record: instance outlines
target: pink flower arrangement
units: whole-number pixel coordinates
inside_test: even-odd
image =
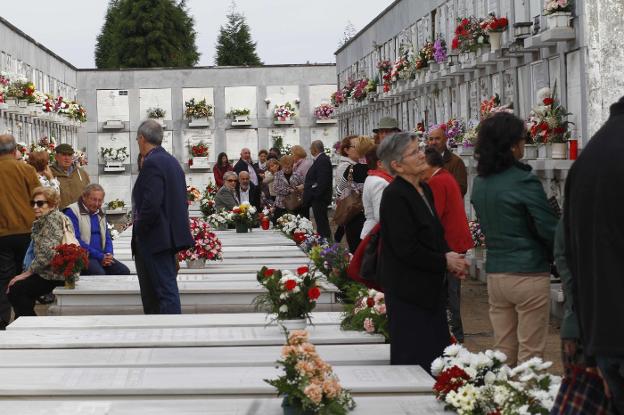
[[[337,90],[336,92],[332,93],[331,97],[331,101],[334,106],[337,107],[341,104],[344,103],[345,99],[344,95],[343,95],[341,90]]]
[[[288,101],[286,104],[275,106],[274,111],[274,120],[285,121],[297,115],[294,108]]]
[[[366,331],[366,333],[373,334],[377,333],[383,335],[387,340],[389,336],[387,321],[385,299],[384,293],[371,289],[361,288],[356,294],[351,305],[346,305],[345,312],[346,316],[342,322],[341,327],[346,330]]]
[[[318,119],[331,119],[334,113],[334,106],[331,105],[326,103],[322,103],[322,104],[315,108],[314,111],[314,116]]]
[[[215,234],[211,231],[208,223],[198,218],[190,218],[189,225],[195,242],[194,246],[177,254],[180,261],[189,260],[196,260],[203,259],[211,261],[222,260],[222,244]]]

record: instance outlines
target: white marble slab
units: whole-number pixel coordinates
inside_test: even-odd
[[[290,266],[294,269],[302,265],[308,264],[309,260],[307,256],[289,256],[285,257],[281,255],[280,256],[264,257],[229,257],[224,254],[224,259],[215,261],[206,261],[206,267],[216,267],[234,265],[256,265],[258,270],[261,268],[264,263],[279,264]],[[119,255],[116,251],[114,256],[129,266],[134,262],[130,258],[126,259],[122,258],[130,256],[126,255]],[[181,269],[186,269],[186,262],[182,261],[180,264]]]
[[[256,281],[256,272],[250,272],[248,273],[225,273],[181,274],[177,274],[177,282],[202,282],[225,281]],[[123,282],[128,281],[137,281],[137,274],[131,274],[129,275],[118,275],[96,276],[80,276],[79,284],[83,282],[99,282],[103,280]]]
[[[237,264],[207,263],[204,268],[194,269],[189,269],[185,267],[181,267],[178,274],[221,274],[228,273],[232,274],[239,273],[254,273],[260,270],[264,266],[272,268],[296,270],[294,269],[307,263],[301,261],[298,263],[286,263],[275,261],[271,261],[268,259],[265,261],[258,261],[246,264]],[[123,261],[128,267],[131,273],[136,274],[136,267],[133,261]]]
[[[222,247],[235,246],[273,246],[277,247],[284,246],[296,246],[294,242],[287,238],[279,238],[267,236],[263,238],[253,238],[245,240],[233,239],[221,239]],[[115,241],[113,245],[115,249],[123,247],[130,248],[130,239],[122,241]]]
[[[247,258],[277,258],[281,257],[298,258],[307,258],[307,255],[299,248],[295,246],[283,246],[277,249],[261,246],[246,247],[234,246],[224,247],[223,252],[224,259]],[[117,247],[114,251],[115,258],[120,259],[126,258],[131,259],[132,257],[130,247]]]
[[[220,327],[196,328],[118,329],[100,330],[96,329],[82,330],[11,330],[0,333],[0,349],[41,349],[64,348],[113,348],[136,347],[182,347],[251,346],[282,345],[285,340],[283,330],[275,326],[265,327]],[[340,330],[338,326],[319,325],[308,328],[312,342],[316,344],[350,344],[383,343],[384,339],[379,335],[371,335],[359,332]]]
[[[160,397],[209,395],[216,396],[249,395],[273,395],[276,390],[262,379],[275,378],[281,374],[281,370],[275,367],[201,367],[155,368],[0,368],[0,378],[11,381],[0,383],[0,396],[76,396],[105,397],[156,396]],[[335,366],[334,371],[340,379],[342,386],[351,390],[353,394],[402,393],[414,393],[430,394],[434,381],[420,366]]]
[[[35,329],[39,330],[62,329],[98,329],[163,328],[222,327],[226,326],[231,327],[243,326],[244,327],[274,325],[278,324],[271,321],[270,317],[263,313],[216,313],[208,314],[152,315],[120,315],[116,316],[98,315],[68,316],[39,316],[31,317],[27,316],[21,317],[9,325],[6,330],[30,330]],[[314,312],[311,317],[313,325],[339,325],[342,320],[342,312]]]
[[[102,349],[69,349],[3,350],[0,368],[39,367],[181,367],[227,367],[250,366],[275,366],[275,361],[280,355],[282,346],[247,346],[243,347],[205,347],[173,348],[124,348]],[[366,344],[362,345],[319,345],[316,350],[328,364],[343,366],[348,365],[388,365],[390,361],[390,349],[388,344]]]
[[[211,415],[216,414],[223,415],[227,414],[236,415],[283,415],[282,400],[277,398],[244,398],[162,399],[125,399],[127,400],[97,398],[87,399],[83,398],[70,400],[66,398],[53,399],[45,398],[34,400],[20,400],[14,399],[2,401],[2,406],[8,413],[15,414],[44,415],[129,415],[145,414],[156,415]],[[420,415],[453,414],[454,412],[444,410],[443,406],[432,396],[423,396],[419,395],[407,396],[396,395],[392,396],[357,396],[356,401],[357,407],[348,415]]]

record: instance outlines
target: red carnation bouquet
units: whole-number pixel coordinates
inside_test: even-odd
[[[51,264],[54,273],[61,275],[65,278],[65,288],[74,288],[76,279],[82,270],[87,268],[88,264],[88,251],[78,245],[70,244],[61,244],[54,248],[56,253],[52,259]]]
[[[497,17],[492,13],[483,21],[482,26],[486,32],[503,32],[508,29],[509,20],[505,17]]]
[[[222,260],[222,244],[218,238],[211,230],[210,225],[206,222],[197,218],[189,218],[189,226],[195,242],[194,246],[184,251],[178,252],[178,259],[181,261],[187,261],[204,260],[213,261]]]
[[[294,272],[287,270],[280,270],[263,267],[257,274],[257,281],[266,289],[265,293],[261,294],[254,299],[255,309],[261,309],[269,313],[275,314],[278,320],[303,319],[308,319],[311,312],[315,307],[317,301],[321,294],[318,278],[322,275],[311,270],[306,266],[301,266]]]

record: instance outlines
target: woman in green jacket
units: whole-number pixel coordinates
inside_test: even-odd
[[[543,188],[537,177],[531,173],[531,167],[518,161],[523,157],[526,133],[524,122],[512,114],[499,113],[481,122],[475,153],[478,176],[474,179],[471,199],[484,233],[488,250],[486,267],[488,286],[490,320],[494,329],[495,347],[507,355],[509,364],[514,365],[519,361],[525,361],[533,357],[543,357],[548,329],[550,306],[550,268],[557,217],[548,202]]]

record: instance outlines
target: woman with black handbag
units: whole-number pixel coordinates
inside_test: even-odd
[[[304,178],[298,173],[293,171],[294,159],[289,154],[281,157],[279,162],[281,169],[274,174],[273,186],[276,197],[274,205],[275,208],[273,217],[274,225],[277,219],[286,213],[291,213],[296,214],[300,211],[302,203],[301,193],[298,187],[304,183]]]

